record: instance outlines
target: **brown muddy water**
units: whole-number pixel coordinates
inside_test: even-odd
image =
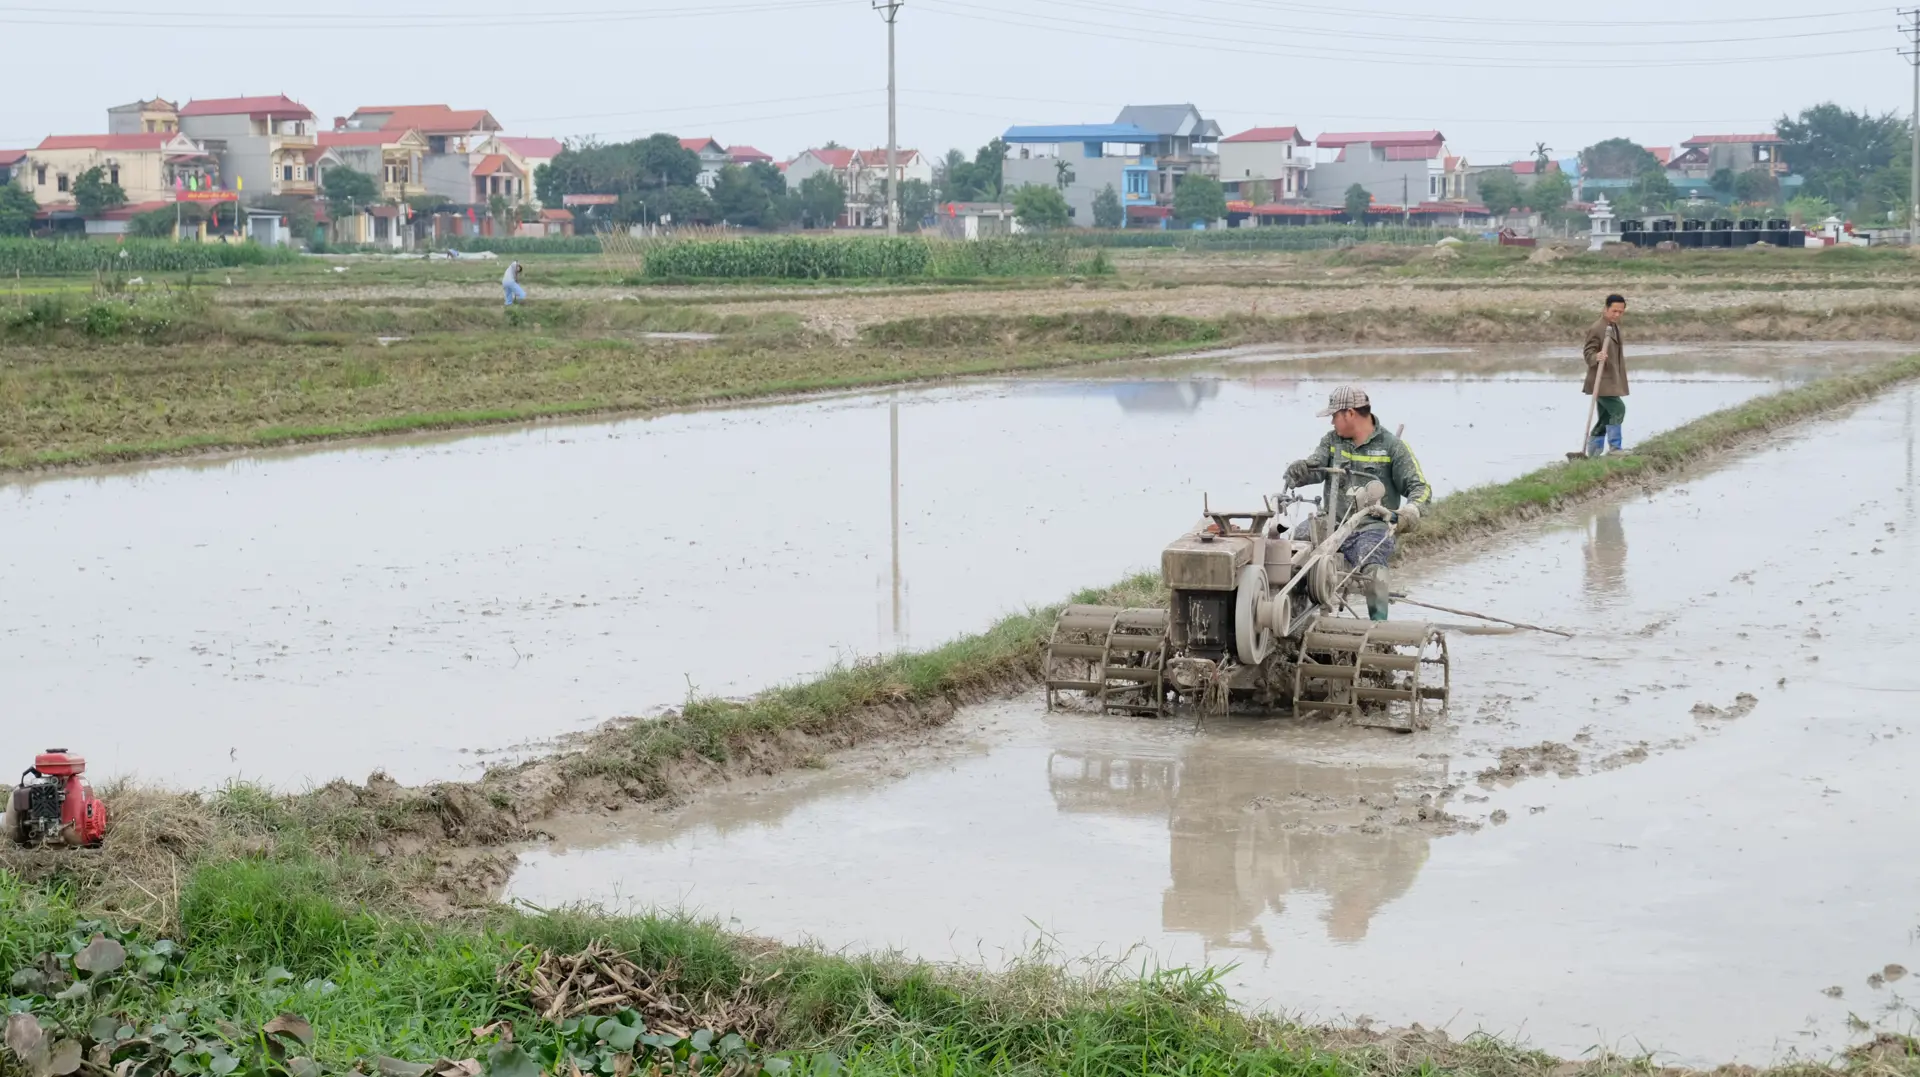
[[[197,787],[240,777],[291,786],[384,768],[403,782],[457,776],[533,743],[680,702],[689,692],[743,694],[852,658],[974,632],[1002,614],[1152,565],[1166,536],[1194,517],[1203,499],[1253,502],[1326,425],[1312,416],[1336,381],[1366,379],[1387,422],[1403,425],[1440,492],[1516,475],[1572,449],[1584,413],[1571,352],[1492,348],[1445,354],[1267,351],[1204,360],[622,420],[563,424],[13,480],[0,486],[0,675],[10,690],[0,760],[57,744],[86,752],[96,772]],[[1638,438],[1785,383],[1882,354],[1872,346],[1651,350],[1636,362],[1629,435]]]
[[[1920,631],[1920,519],[1914,445],[1920,392],[1909,387],[1829,424],[1800,428],[1689,484],[1620,501],[1402,575],[1415,595],[1575,631],[1576,637],[1453,635],[1455,704],[1439,729],[1411,737],[1283,720],[1154,721],[1046,712],[1037,697],[970,711],[922,743],[830,759],[826,768],[714,791],[669,816],[614,816],[525,855],[510,896],[546,907],[569,902],[686,908],[784,939],[992,963],[1040,944],[1059,954],[1232,967],[1225,980],[1240,1002],[1331,1021],[1356,1018],[1500,1033],[1570,1058],[1600,1046],[1689,1066],[1827,1055],[1870,1028],[1912,1032],[1913,969],[1920,967],[1920,858],[1912,854],[1920,801],[1920,668],[1908,654]]]

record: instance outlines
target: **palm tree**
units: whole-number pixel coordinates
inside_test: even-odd
[[[1533,155],[1536,166],[1536,174],[1543,175],[1548,171],[1551,163],[1551,149],[1543,142],[1537,142]]]

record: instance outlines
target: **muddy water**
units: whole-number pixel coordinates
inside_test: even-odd
[[[239,776],[291,785],[385,768],[404,781],[470,773],[484,755],[680,701],[692,690],[733,695],[820,670],[840,658],[937,641],[981,627],[999,615],[1151,564],[1166,534],[1196,514],[1203,496],[1251,503],[1325,425],[1312,417],[1333,382],[1368,374],[1387,421],[1402,424],[1440,490],[1511,476],[1552,458],[1575,441],[1583,400],[1568,383],[1569,356],[1500,350],[1462,355],[1238,358],[1059,379],[979,383],[923,391],[356,446],[0,484],[0,673],[10,692],[0,758],[20,758],[54,740],[81,743],[99,772],[197,786]],[[1821,349],[1714,353],[1696,349],[1639,364],[1630,430],[1637,438],[1859,354]]]
[[[1920,969],[1920,860],[1910,854],[1920,799],[1920,675],[1907,653],[1920,630],[1920,475],[1915,475],[1916,391],[1905,389],[1834,425],[1799,431],[1695,483],[1616,504],[1406,578],[1416,594],[1576,631],[1572,641],[1536,634],[1453,637],[1455,703],[1446,726],[1417,737],[1285,722],[1155,722],[1045,712],[1035,698],[973,713],[924,746],[837,761],[826,771],[717,793],[670,817],[568,835],[567,846],[530,853],[511,891],[527,901],[683,905],[786,938],[993,961],[1042,939],[1064,955],[1118,954],[1137,944],[1163,962],[1235,965],[1227,980],[1241,1001],[1333,1020],[1356,1017],[1497,1032],[1573,1057],[1596,1045],[1692,1065],[1831,1053],[1866,1025],[1911,1031],[1913,978],[1884,979],[1887,965]]]

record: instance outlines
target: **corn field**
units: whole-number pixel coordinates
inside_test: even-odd
[[[286,264],[295,261],[301,256],[291,249],[263,247],[253,243],[177,243],[165,240],[127,240],[121,243],[76,240],[0,239],[0,275],[84,274],[105,271],[146,272],[200,271],[244,265]]]
[[[966,243],[919,237],[846,237],[777,236],[713,240],[671,240],[648,246],[645,252],[645,275],[654,278],[748,279],[913,279],[1064,274],[1073,270],[1072,249],[1057,240],[992,239]]]

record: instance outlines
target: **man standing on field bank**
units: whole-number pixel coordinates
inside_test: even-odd
[[[1629,393],[1628,374],[1619,324],[1627,308],[1627,301],[1618,294],[1607,296],[1604,316],[1588,330],[1583,352],[1587,367],[1582,393],[1596,396],[1597,423],[1589,433],[1588,455],[1623,454],[1623,426],[1626,413],[1626,397]]]

